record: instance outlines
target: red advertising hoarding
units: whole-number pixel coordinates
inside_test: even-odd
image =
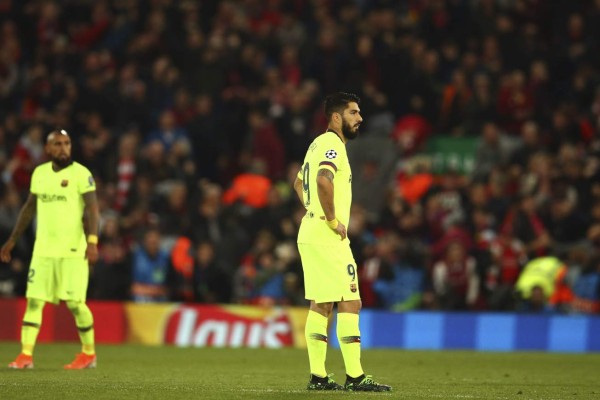
[[[153,345],[161,345],[166,344],[180,346],[211,347],[259,347],[276,348],[292,346],[305,347],[304,334],[304,326],[307,310],[298,308],[277,308],[229,305],[195,305],[172,303],[148,304],[91,301],[87,302],[95,318],[96,343],[135,343]],[[42,325],[38,342],[69,341],[79,341],[73,317],[64,304],[58,305],[46,304],[44,311]],[[0,299],[0,340],[19,341],[21,324],[26,304],[25,299]]]

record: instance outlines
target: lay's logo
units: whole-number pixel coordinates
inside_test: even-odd
[[[223,307],[216,306],[199,308],[195,307],[184,306],[176,309],[169,317],[166,325],[164,343],[180,346],[211,347],[257,347],[276,348],[292,346],[294,341],[291,323],[287,315],[280,311],[257,317],[251,312],[232,312]]]

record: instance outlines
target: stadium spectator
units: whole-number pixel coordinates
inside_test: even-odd
[[[456,68],[453,73],[451,82],[446,85],[443,90],[441,107],[440,124],[440,129],[451,134],[464,134],[464,129],[463,124],[465,120],[466,112],[472,93],[467,81],[467,77],[462,69]]]
[[[29,188],[31,175],[34,168],[46,159],[44,152],[43,133],[43,128],[40,124],[35,124],[30,126],[20,139],[14,148],[12,156],[6,165],[3,177],[5,181],[9,181],[13,183],[20,194],[25,196]]]
[[[432,274],[433,287],[439,303],[443,309],[450,310],[463,310],[475,308],[479,299],[480,280],[477,272],[475,259],[468,254],[467,249],[461,242],[456,241],[448,244],[443,258],[439,260],[433,265]]]
[[[256,304],[267,306],[286,304],[287,300],[285,290],[284,280],[285,276],[285,265],[277,257],[274,252],[265,252],[258,255],[256,259],[256,273],[253,284],[255,289],[255,294],[252,302]]]
[[[525,121],[532,116],[535,106],[533,97],[529,89],[526,84],[525,74],[521,70],[516,70],[500,79],[500,87],[498,93],[498,100],[497,102],[498,112],[501,122],[501,127],[508,133],[514,135],[519,133]]]
[[[179,180],[162,182],[157,188],[159,197],[151,209],[151,213],[156,216],[158,227],[161,233],[161,240],[164,246],[168,241],[171,245],[181,234],[186,234],[191,230],[189,192],[185,182]]]
[[[600,198],[596,198],[591,211],[591,219],[589,228],[588,228],[586,237],[588,241],[596,247],[600,246]]]
[[[291,94],[290,103],[288,109],[284,109],[283,114],[276,120],[282,139],[286,156],[289,162],[303,162],[304,151],[309,145],[312,139],[310,132],[312,114],[310,108],[310,100],[307,94],[301,91],[298,91]]]
[[[269,268],[272,264],[274,255],[273,254],[276,244],[276,238],[269,230],[264,229],[257,232],[251,248],[243,256],[242,261],[235,274],[234,281],[234,294],[239,302],[246,303],[253,303],[259,295],[259,285],[255,280],[262,266],[262,262],[266,261]]]
[[[206,179],[215,182],[220,182],[222,172],[220,168],[224,162],[224,158],[229,148],[229,144],[226,138],[219,134],[219,120],[216,114],[215,106],[213,98],[206,94],[200,94],[195,99],[194,106],[195,108],[193,117],[189,119],[186,126],[189,133],[196,165],[197,176],[201,179]]]
[[[551,312],[564,311],[568,310],[573,299],[573,293],[567,281],[567,266],[561,259],[551,256],[534,258],[526,264],[516,283],[515,287],[517,292],[518,300],[517,309],[521,311],[530,312]]]
[[[475,156],[475,164],[473,170],[474,174],[473,179],[479,181],[487,178],[494,168],[506,168],[513,153],[515,145],[512,140],[507,137],[494,122],[488,121],[483,123],[481,137],[478,143]]]
[[[395,311],[402,311],[417,309],[421,306],[421,299],[425,281],[425,269],[421,267],[424,260],[419,254],[419,249],[409,242],[402,243],[398,235],[391,232],[378,239],[374,256],[366,261],[361,276],[361,280],[365,306],[370,307],[376,306]],[[372,292],[377,298],[370,301],[368,296]]]
[[[209,241],[215,244],[216,254],[217,258],[232,276],[250,243],[249,235],[237,221],[233,213],[225,212],[222,200],[222,195],[223,189],[218,185],[206,182],[201,182],[201,190],[200,197],[191,218],[192,223],[191,238],[197,243],[204,241]]]
[[[529,193],[521,196],[516,200],[512,210],[509,211],[502,223],[500,230],[502,234],[512,236],[524,243],[525,249],[530,259],[543,256],[547,254],[553,238],[549,234],[536,208],[534,195]]]
[[[155,228],[151,228],[145,232],[140,243],[134,245],[132,256],[132,269],[131,290],[132,300],[136,302],[163,302],[169,300],[169,286],[172,275],[171,271],[172,267],[170,261],[170,253],[161,246],[161,232]]]
[[[268,196],[272,183],[271,179],[266,176],[267,172],[267,168],[264,162],[258,158],[253,159],[247,172],[240,174],[234,178],[230,188],[228,188],[223,195],[223,202],[227,205],[231,205],[237,201],[249,207],[258,209],[266,206],[268,201]]]
[[[570,307],[572,312],[587,314],[596,314],[600,312],[600,258],[597,253],[588,257],[588,260],[576,282],[573,286],[573,300]]]
[[[108,176],[107,167],[114,162],[113,153],[110,148],[113,144],[113,134],[111,130],[106,127],[100,114],[96,112],[90,112],[86,118],[85,127],[79,135],[79,157],[85,165],[89,165],[90,170],[99,181],[103,182],[107,180]]]
[[[496,108],[497,101],[495,95],[490,76],[484,72],[479,72],[473,79],[473,94],[467,104],[465,111],[465,133],[471,135],[476,135],[482,130],[484,122],[492,121],[497,117]]]
[[[249,111],[248,116],[249,135],[248,142],[249,140],[248,152],[251,159],[260,160],[264,163],[265,169],[263,174],[271,180],[281,178],[285,169],[285,149],[276,126],[265,114],[262,110],[257,108]]]
[[[22,238],[14,248],[11,261],[7,263],[0,264],[0,297],[10,297],[24,294],[25,290],[24,284],[27,279],[23,279],[27,274],[28,249],[30,249],[32,239],[29,234],[24,234]],[[21,205],[21,200],[18,191],[12,185],[5,186],[0,199],[0,236],[4,238],[9,236],[13,226],[16,224]]]
[[[191,240],[183,235],[175,239],[170,254],[170,261],[173,268],[173,273],[172,292],[170,298],[172,300],[183,301],[190,302],[194,300],[194,265],[193,244]]]
[[[156,141],[161,143],[166,153],[170,153],[171,149],[177,147],[181,147],[181,151],[190,151],[190,141],[186,130],[180,127],[174,112],[170,110],[166,110],[161,113],[159,119],[159,125],[158,129],[151,132],[146,136],[146,141],[150,143]]]
[[[493,310],[514,310],[515,306],[514,301],[514,297],[515,285],[527,260],[523,245],[519,240],[509,235],[504,234],[500,234],[489,243],[488,248],[491,255],[491,260],[485,272],[485,287],[488,292],[488,307]]]
[[[371,195],[374,193],[383,193],[385,189],[389,186],[393,176],[397,158],[397,153],[392,141],[387,137],[368,137],[366,138],[359,138],[348,147],[348,154],[353,160],[353,174],[352,178],[355,183],[353,187],[353,202],[357,205],[359,205],[366,211],[369,221],[375,221],[380,212],[385,198]]]
[[[196,302],[207,303],[211,304],[216,303],[222,304],[231,302],[232,296],[232,277],[223,266],[219,264],[216,251],[214,244],[209,241],[202,241],[196,245],[195,252],[193,270],[193,300]]]
[[[92,266],[90,274],[90,284],[88,290],[90,298],[108,300],[129,300],[131,296],[130,290],[131,282],[131,256],[129,246],[129,242],[123,235],[119,223],[119,218],[118,214],[110,212],[101,216],[101,223],[99,245],[99,258],[97,263]]]
[[[531,158],[535,153],[544,151],[545,144],[543,142],[539,126],[534,120],[529,120],[522,125],[520,133],[520,139],[517,143],[515,150],[511,155],[510,164],[513,170],[510,172],[518,177],[526,170]]]
[[[111,204],[111,208],[121,213],[127,203],[127,199],[132,195],[132,189],[137,170],[137,157],[138,151],[137,147],[139,143],[139,136],[135,130],[124,133],[119,139],[118,150],[118,154],[114,163],[108,173],[108,181],[112,182],[116,187],[116,195],[114,200]]]

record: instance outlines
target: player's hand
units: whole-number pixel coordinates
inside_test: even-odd
[[[0,260],[3,262],[7,263],[11,261],[11,252],[15,245],[15,242],[9,238],[2,247],[0,251]]]
[[[344,224],[338,221],[338,224],[336,228],[332,230],[337,233],[336,234],[340,235],[341,239],[342,240],[343,240],[347,237],[347,233],[346,228]]]
[[[90,264],[95,264],[99,258],[98,253],[98,248],[96,244],[88,243],[86,251],[86,258]]]

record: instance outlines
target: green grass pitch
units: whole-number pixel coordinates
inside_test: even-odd
[[[12,370],[5,367],[19,352],[18,343],[0,343],[0,362],[5,363],[0,370],[0,399],[70,400],[99,399],[174,399],[333,399],[365,397],[369,398],[410,399],[505,399],[532,400],[579,399],[600,399],[600,354],[496,353],[457,351],[435,351],[363,350],[363,367],[378,380],[393,386],[394,391],[390,393],[307,392],[305,388],[308,378],[308,363],[305,351],[297,349],[232,349],[153,347],[128,345],[98,347],[98,368],[94,370],[64,371],[62,365],[68,363],[79,349],[77,344],[39,344],[36,349],[35,370]],[[344,381],[343,363],[339,350],[330,349],[328,353],[328,371],[333,372],[340,383]]]

